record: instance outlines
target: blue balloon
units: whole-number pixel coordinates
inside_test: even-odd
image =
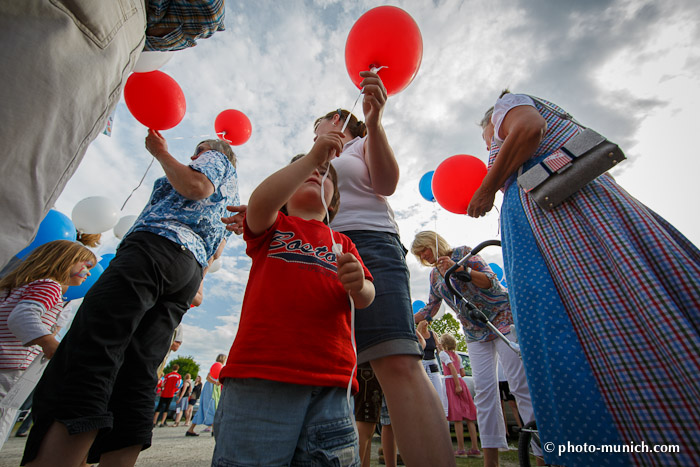
[[[436,201],[432,191],[432,181],[433,175],[435,171],[430,171],[422,176],[419,182],[419,191],[422,197],[428,201],[432,202]]]
[[[101,259],[98,264],[102,266],[104,270],[105,269],[106,269],[109,264],[114,257],[115,257],[115,253],[110,253],[102,255]]]
[[[35,237],[33,241],[16,255],[19,259],[25,259],[36,247],[55,240],[66,240],[75,241],[77,238],[76,228],[70,218],[57,210],[51,209],[42,221]]]
[[[420,310],[426,306],[426,303],[420,300],[415,300],[412,305],[413,309],[413,314],[415,314],[420,311]]]
[[[496,275],[499,282],[503,280],[504,274],[503,270],[500,266],[495,263],[489,263],[489,266],[491,269]]]
[[[99,263],[89,270],[90,276],[79,286],[73,286],[69,287],[64,295],[66,300],[73,300],[83,298],[91,287],[100,277],[104,270],[103,266]]]

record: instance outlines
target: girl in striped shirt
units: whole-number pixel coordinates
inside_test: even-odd
[[[95,256],[89,249],[78,243],[66,240],[57,240],[39,246],[14,270],[0,281],[0,400],[5,397],[10,389],[34,359],[42,351],[47,358],[51,358],[58,347],[56,322],[62,309],[62,296],[69,286],[80,286],[90,274],[89,270],[98,262]],[[16,409],[0,409],[1,433],[6,423],[13,424]],[[0,432],[0,441],[4,439]]]

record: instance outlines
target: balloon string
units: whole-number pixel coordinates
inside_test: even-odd
[[[146,170],[138,184],[131,192],[124,202],[120,210],[122,212],[125,206],[136,190],[140,187],[143,182],[155,159],[156,158],[152,158]]]

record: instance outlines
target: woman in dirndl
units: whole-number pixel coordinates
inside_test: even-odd
[[[564,111],[551,103],[505,90],[492,109],[487,111],[482,121],[483,137],[490,152],[488,172],[468,207],[470,217],[482,216],[492,208],[496,191],[503,188],[504,196],[501,212],[503,252],[511,304],[542,443],[553,442],[554,452],[544,454],[546,462],[561,465],[690,465],[700,459],[700,298],[700,251],[671,225],[621,188],[608,173],[601,175],[549,212],[544,210],[515,182],[520,168],[523,172],[540,163],[549,164],[558,149],[581,131],[580,126],[556,114]],[[655,449],[672,452],[648,452]]]

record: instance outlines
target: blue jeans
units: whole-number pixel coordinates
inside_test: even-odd
[[[212,467],[249,466],[253,465],[276,466],[360,466],[358,440],[347,402],[345,388],[308,386],[257,379],[238,379],[226,378],[224,383],[214,423],[216,444],[212,460]]]
[[[423,355],[416,337],[411,304],[409,271],[405,261],[406,250],[401,243],[398,235],[386,232],[370,231],[343,231],[355,244],[363,262],[372,274],[376,292],[374,302],[368,308],[356,310],[355,326],[358,355],[358,364],[391,355]]]

